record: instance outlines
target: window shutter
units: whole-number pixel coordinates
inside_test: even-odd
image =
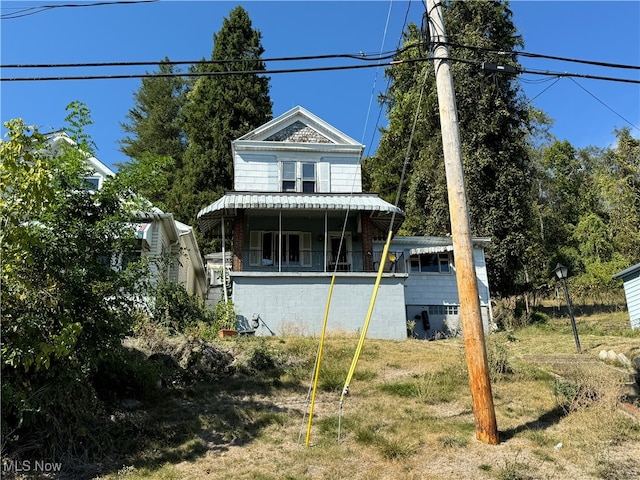
[[[250,243],[249,262],[251,266],[259,266],[262,255],[262,245],[261,247],[262,239],[262,231],[250,231]]]
[[[302,232],[301,235],[301,244],[300,248],[301,266],[306,267],[310,267],[312,264],[312,247],[311,232]]]
[[[330,193],[331,190],[330,186],[330,163],[326,162],[319,162],[317,165],[317,191],[323,193]]]

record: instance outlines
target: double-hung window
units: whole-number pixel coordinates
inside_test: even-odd
[[[302,163],[302,192],[307,193],[314,193],[316,190],[316,163]]]
[[[297,166],[296,162],[282,162],[282,192],[293,192],[297,191],[296,184],[297,176],[296,174]]]
[[[316,163],[310,162],[282,161],[281,166],[281,187],[283,192],[294,192],[313,193],[317,191],[317,172]]]

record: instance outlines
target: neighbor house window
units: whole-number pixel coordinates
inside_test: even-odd
[[[446,253],[434,253],[411,255],[410,260],[410,266],[411,272],[434,273],[451,273],[450,264],[450,254],[445,252]]]
[[[84,179],[83,177],[84,185],[84,189],[86,190],[93,191],[97,191],[99,188],[99,178],[93,177],[85,177]]]
[[[428,305],[428,311],[430,315],[458,315],[459,311],[458,305]]]

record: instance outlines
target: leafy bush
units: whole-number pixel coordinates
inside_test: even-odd
[[[221,301],[216,304],[214,314],[214,324],[217,330],[224,329],[236,329],[236,316],[234,306],[234,304],[230,301],[227,302]]]
[[[495,382],[499,376],[511,373],[513,371],[509,362],[509,353],[506,344],[498,337],[494,335],[487,337],[486,344],[489,370],[491,379]]]
[[[90,123],[87,108],[78,103],[70,104],[71,113],[67,119],[73,142],[62,141],[55,146],[45,135],[17,120],[6,123],[9,140],[0,142],[0,217],[2,222],[0,280],[2,287],[1,357],[2,393],[2,443],[13,459],[30,449],[51,460],[73,453],[89,454],[99,448],[100,436],[96,434],[101,404],[90,381],[98,366],[132,329],[137,297],[145,292],[146,265],[142,262],[131,262],[123,268],[121,259],[130,258],[137,245],[130,219],[140,205],[113,179],[107,180],[100,191],[90,193],[84,187],[82,178],[90,173],[86,160],[91,151],[82,127]]]
[[[207,324],[213,324],[215,320],[214,315],[205,305],[203,301],[198,297],[187,292],[184,286],[169,280],[162,280],[156,288],[152,311],[152,315],[155,321],[167,328],[170,333],[175,334],[183,332],[189,328],[195,327],[200,322]]]

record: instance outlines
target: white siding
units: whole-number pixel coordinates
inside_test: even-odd
[[[637,272],[633,277],[625,279],[624,284],[624,288],[632,329],[640,329],[640,272]]]
[[[273,155],[259,154],[251,154],[243,152],[235,155],[234,162],[234,189],[237,191],[260,191],[267,192],[280,191],[279,179],[278,160],[277,156]]]
[[[359,162],[359,158],[351,157],[337,157],[323,156],[322,161],[331,163],[331,193],[349,193],[351,192],[358,193],[362,192],[361,170]]]
[[[325,153],[301,151],[287,152],[283,151],[270,154],[261,154],[242,152],[236,152],[234,160],[234,191],[249,191],[270,192],[281,191],[280,166],[281,162],[316,163],[316,192],[323,193],[358,193],[362,192],[361,170],[358,157],[332,156]]]

